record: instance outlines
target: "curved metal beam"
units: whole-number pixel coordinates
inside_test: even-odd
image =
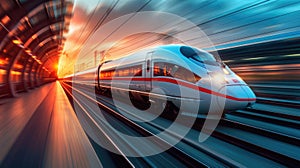
[[[7,67],[7,77],[8,85],[10,93],[10,94],[13,98],[16,94],[16,91],[14,89],[13,83],[9,81],[11,81],[11,74],[10,76],[11,69],[16,62],[17,60],[20,56],[16,56],[10,59],[10,62]],[[60,22],[62,21],[58,21],[56,22]],[[44,25],[47,26],[47,25],[48,24]],[[42,27],[41,25],[40,27]]]
[[[50,51],[53,50],[57,49],[58,45],[55,43],[47,45],[46,46],[43,53],[44,53],[46,54],[44,54],[39,57],[40,59],[41,61],[45,55],[46,56],[48,55],[46,53]],[[38,69],[38,65],[35,70],[35,73],[32,75],[34,75],[35,83],[37,81],[36,74],[36,73]],[[35,61],[33,62],[31,67],[33,67],[34,64],[37,64]],[[43,65],[43,62],[42,63]],[[33,71],[33,68],[32,69]]]
[[[26,68],[29,63],[29,61],[31,58],[30,56],[27,61],[24,64],[22,71],[22,75],[23,89],[26,91],[28,91],[29,87],[28,89],[28,84],[26,83],[32,83],[30,82],[31,78],[29,76],[26,81],[25,74]],[[42,40],[40,37],[39,40],[40,38],[43,42],[45,39],[52,38],[58,34],[59,33],[58,31],[52,34],[46,33],[46,31],[42,34],[47,34],[44,36],[42,36]],[[33,43],[32,39],[31,41],[32,43],[29,44],[29,46]],[[33,58],[32,60],[34,61]],[[29,48],[31,47],[27,47]]]
[[[2,50],[5,43],[11,39],[11,37],[17,35],[18,29],[19,26],[23,23],[27,22],[28,18],[32,17],[40,11],[45,9],[46,4],[49,4],[51,6],[62,4],[65,2],[59,1],[44,1],[43,3],[35,7],[34,9],[30,10],[30,12],[26,13],[23,15],[17,18],[16,17],[16,22],[14,26],[10,31],[3,39],[0,43],[0,50]]]
[[[26,48],[30,44],[32,44],[31,41],[27,41],[34,35],[31,33],[35,33],[42,28],[54,23],[59,22],[61,23],[61,25],[58,32],[62,34],[63,32],[64,26],[68,26],[68,23],[63,24],[65,17],[71,16],[71,13],[67,12],[64,12],[69,5],[73,3],[69,2],[66,2],[63,0],[59,1],[39,1],[23,3],[29,6],[24,7],[31,10],[24,10],[24,12],[19,12],[15,17],[11,17],[15,20],[16,23],[10,22],[12,29],[8,29],[5,27],[8,32],[0,43],[0,49],[6,48],[11,42],[12,37],[23,37],[20,39],[27,42]],[[10,74],[13,66],[22,54],[24,54],[22,50],[21,50],[15,55],[16,52],[13,53],[13,55],[9,61],[9,63],[6,67],[7,75],[7,79],[8,85],[11,96],[15,96],[15,91],[13,85],[11,81],[11,76]],[[25,31],[21,31],[17,28],[24,26],[32,26],[28,18],[37,17],[37,14],[44,10],[46,11],[45,16],[49,16],[42,20],[38,20],[40,24],[36,24],[33,28],[30,29],[26,28]],[[61,12],[59,16],[56,16],[49,13],[49,8],[51,12],[56,6]],[[28,61],[24,61],[26,62],[23,67],[22,74],[22,82],[26,82],[24,79],[25,71]],[[25,84],[23,88],[26,88]]]

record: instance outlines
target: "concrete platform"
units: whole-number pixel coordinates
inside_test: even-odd
[[[100,162],[97,156],[81,126],[59,82],[55,82],[43,86],[27,93],[21,94],[19,97],[0,101],[0,167],[87,167],[102,167]]]

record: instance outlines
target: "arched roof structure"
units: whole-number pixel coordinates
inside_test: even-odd
[[[33,1],[27,0],[16,0],[4,1],[0,0],[0,35],[1,39],[0,44],[0,95],[15,96],[18,91],[26,91],[56,78],[57,64],[64,45],[65,40],[64,35],[68,30],[73,9],[73,2],[68,0],[37,0]]]

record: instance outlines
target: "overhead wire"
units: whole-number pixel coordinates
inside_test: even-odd
[[[109,34],[94,47],[93,47],[88,51],[87,51],[83,57],[89,54],[90,53],[96,48],[100,45],[113,34],[117,31],[123,26],[131,19],[139,12],[149,4],[152,0],[149,0],[136,11],[135,14],[134,14],[127,19],[117,27]]]

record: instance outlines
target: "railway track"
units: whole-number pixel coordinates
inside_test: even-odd
[[[132,167],[138,166],[147,167],[152,167],[156,165],[170,167],[210,167],[202,162],[194,158],[177,147],[173,147],[163,153],[152,157],[144,157],[136,158],[132,157],[128,158],[124,155],[122,155],[122,162],[126,163]],[[138,125],[128,119],[112,109],[112,108],[106,105],[97,102],[107,113],[105,115],[106,119],[109,119],[110,123],[122,123],[122,126],[118,128],[121,129],[125,132],[130,135],[141,136],[153,136],[153,133]],[[81,106],[82,109],[86,109],[89,107],[83,104],[87,102],[83,102],[74,97],[73,96],[73,100],[75,100],[75,103]],[[158,139],[157,146],[163,145],[168,142],[162,139]],[[114,140],[109,137],[114,137],[115,134],[110,136],[106,136],[111,144],[114,144]],[[92,98],[78,90],[75,91],[79,93],[89,99]],[[127,150],[138,150],[135,152],[139,152],[138,149],[133,147],[132,144],[126,144],[132,148]],[[70,89],[70,86],[66,84],[62,84],[65,89],[68,90]],[[102,134],[113,131],[114,130],[103,130]],[[120,140],[121,137],[115,137],[114,139]],[[104,120],[97,123],[106,123]],[[69,95],[73,94],[69,91],[67,91]],[[123,139],[123,143],[127,143],[125,139]],[[212,163],[216,163],[215,159]],[[117,146],[118,151],[121,151]],[[134,163],[130,160],[135,160]],[[86,110],[85,113],[89,113]],[[89,116],[90,119],[93,116]],[[136,161],[141,160],[143,161]],[[152,142],[147,142],[150,143]]]
[[[220,123],[221,127],[215,131],[215,136],[227,136],[232,143],[269,158],[277,161],[290,167],[295,167],[300,164],[300,134],[299,130],[300,126],[300,115],[295,108],[275,105],[263,104],[258,101],[253,107],[242,110],[238,110],[234,112],[227,114],[225,118]]]
[[[295,167],[300,164],[299,160],[300,146],[299,132],[297,128],[299,124],[299,120],[293,119],[295,125],[288,125],[282,124],[272,117],[278,117],[278,119],[285,119],[292,118],[293,113],[289,114],[288,112],[277,113],[273,111],[274,115],[258,120],[257,118],[251,118],[251,115],[258,115],[259,109],[247,109],[245,113],[242,111],[237,111],[226,115],[212,135],[206,142],[202,143],[196,142],[200,132],[196,127],[189,132],[184,139],[168,152],[171,155],[180,151],[178,156],[172,157],[177,159],[186,157],[200,166],[212,167],[216,166],[235,167],[240,167],[252,165],[258,161],[264,166],[276,165],[280,167],[284,166]],[[141,135],[146,136],[150,134],[154,135],[164,130],[169,126],[171,121],[160,117],[153,122],[141,123],[134,123],[134,125],[138,125],[138,128],[149,133]],[[113,103],[109,98],[101,96],[101,102],[96,102],[110,108],[111,113],[109,113],[110,116],[119,117],[120,113],[118,112],[119,108],[114,107]],[[85,92],[85,96],[91,98],[93,94],[93,89],[82,86],[78,92]],[[170,137],[177,137],[176,133],[170,132]],[[186,159],[182,159],[181,162],[186,165]],[[122,117],[125,124],[130,122]],[[71,87],[65,83],[64,83],[65,87]],[[178,128],[185,126],[179,124]],[[126,109],[120,109],[126,112]],[[273,120],[273,122],[268,122],[269,120]],[[164,141],[168,141],[168,139],[164,139]],[[279,117],[282,115],[286,117]]]
[[[300,141],[299,137],[295,137],[281,133],[275,132],[268,129],[261,128],[239,122],[233,121],[229,119],[225,119],[221,121],[221,122],[218,128],[214,131],[213,136],[218,137],[223,140],[231,143],[258,154],[291,167],[295,167],[300,164],[299,157],[300,149],[299,144],[300,146]]]
[[[264,139],[264,134],[269,135],[272,133],[274,137],[279,139],[280,140],[284,139],[286,141],[292,140],[293,141],[295,145],[299,145],[299,139],[291,137],[286,138],[288,137],[286,135],[280,134],[259,128],[258,128],[240,123],[231,121],[226,119],[224,119],[223,121],[222,119],[220,126],[214,131],[213,136],[230,143],[248,150],[263,156],[274,160],[290,166],[296,165],[298,164],[297,155],[293,158],[288,156],[282,155],[281,156],[282,151],[276,152],[272,151],[272,149],[267,149],[261,146],[257,145],[249,140],[245,139],[245,137],[241,137],[237,136],[235,137],[230,135],[231,131],[226,132],[225,127],[228,127],[229,124],[231,128],[238,127],[239,129],[239,133],[246,130],[247,134],[249,132],[254,134],[258,134],[258,131],[260,131],[260,136],[261,134]],[[191,139],[195,139],[196,138],[191,138],[189,139],[184,139],[183,141],[188,143],[193,144],[194,147],[200,149],[199,144]],[[162,127],[158,124],[154,125],[162,130],[163,130],[167,127]],[[255,151],[259,148],[259,152]],[[164,122],[160,122],[158,123],[162,123]],[[276,159],[280,158],[280,160]],[[282,148],[285,149],[287,148]]]
[[[122,152],[118,146],[112,141],[109,135],[107,135],[105,131],[100,127],[96,124],[96,122],[89,114],[86,110],[86,107],[83,106],[81,101],[74,97],[72,94],[71,90],[66,85],[62,84],[62,86],[64,89],[69,98],[71,98],[73,103],[73,106],[76,105],[81,109],[83,113],[87,115],[86,119],[88,119],[92,126],[97,128],[92,130],[96,131],[96,134],[103,138],[103,140],[112,145],[118,152],[119,150],[121,154],[120,155],[116,155],[108,151],[104,150],[105,153],[110,155],[114,158],[118,160],[119,161],[115,163],[117,163],[121,162],[123,166],[134,167],[133,163],[125,156],[127,155],[122,154]],[[102,149],[97,145],[94,143],[96,142],[90,140],[94,148],[96,147],[98,150],[98,151],[96,150],[98,157],[99,155],[99,149]],[[115,165],[113,166],[117,166],[119,165],[111,162],[109,163],[105,163],[105,164],[110,166]],[[102,151],[103,153],[103,150]],[[100,157],[99,158],[100,160]]]
[[[257,102],[260,103],[274,105],[289,107],[294,108],[300,108],[300,92],[299,82],[290,82],[292,83],[274,81],[273,83],[257,83],[259,84],[253,83],[253,82],[249,84],[250,86],[255,92],[257,96]]]

